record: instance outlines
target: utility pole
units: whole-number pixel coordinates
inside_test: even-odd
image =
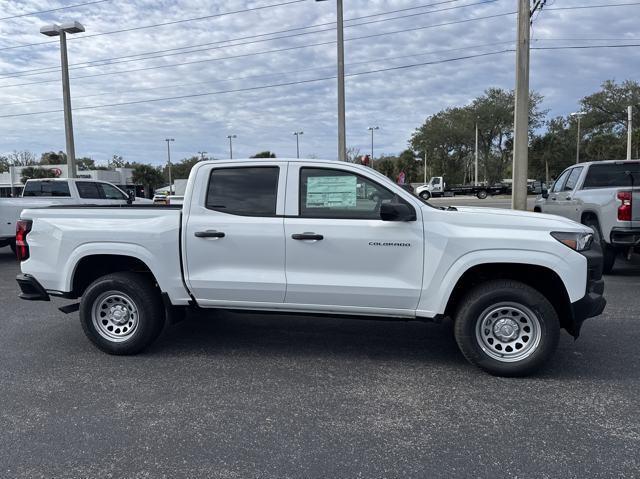
[[[205,155],[208,153],[205,151],[200,151],[197,153],[201,156],[201,160],[199,161],[205,161]]]
[[[167,142],[168,167],[169,185],[169,194],[171,195],[173,194],[172,175],[171,163],[170,148],[170,142],[174,142],[176,140],[172,138],[168,138],[164,140]]]
[[[518,210],[527,210],[528,152],[529,114],[529,78],[530,56],[530,25],[531,13],[529,0],[518,0],[518,37],[516,53],[516,80],[514,126],[513,174],[512,181],[512,208]]]
[[[299,138],[299,136],[304,134],[304,132],[302,131],[297,131],[292,134],[296,136],[296,153],[298,160],[300,157]]]
[[[367,129],[371,132],[371,154],[369,167],[373,168],[374,152],[374,132],[375,130],[379,130],[379,126],[372,126]]]
[[[628,114],[627,137],[627,160],[632,160],[632,144],[633,122],[633,106],[628,106]]]
[[[478,123],[476,119],[475,128],[475,174],[474,185],[478,187],[478,159],[479,153],[478,149],[479,143],[479,138]]]
[[[233,134],[234,135],[227,135],[227,137],[229,141],[229,145],[230,159],[233,159],[233,149],[232,140],[235,138],[237,138],[237,135]]]
[[[84,26],[78,22],[73,22],[60,25],[49,25],[41,28],[39,32],[49,37],[60,36],[61,62],[63,97],[63,102],[65,129],[66,151],[69,178],[76,178],[75,150],[73,128],[71,104],[71,98],[68,66],[67,43],[66,35],[83,32],[85,31]]]
[[[426,145],[425,143],[424,150],[425,150],[424,153],[424,184],[428,183],[427,182],[427,150]]]
[[[576,164],[580,163],[580,157],[581,135],[581,117],[586,113],[582,111],[578,111],[580,112],[571,113],[570,116],[575,117],[577,117],[577,129],[576,152]]]

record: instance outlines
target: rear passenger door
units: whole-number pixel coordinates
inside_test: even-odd
[[[185,278],[199,305],[214,307],[268,306],[283,303],[285,294],[285,248],[283,224],[284,204],[284,187],[287,168],[287,162],[278,162],[265,165],[258,162],[234,163],[202,166],[198,171],[187,213],[187,220],[183,236],[185,253]]]

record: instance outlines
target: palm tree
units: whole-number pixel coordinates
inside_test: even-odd
[[[157,168],[150,165],[142,164],[136,164],[133,169],[132,176],[132,181],[137,184],[142,184],[145,188],[145,195],[150,198],[152,197],[152,190],[164,183],[162,172]]]

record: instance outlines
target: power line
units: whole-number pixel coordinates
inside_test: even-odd
[[[88,61],[71,64],[72,70],[84,69],[116,64],[133,62],[165,57],[234,47],[314,34],[335,31],[332,28],[256,40],[228,45],[219,44],[286,33],[335,24],[335,22],[331,22],[303,27],[300,27],[268,33],[187,46],[102,59]],[[401,19],[473,6],[494,3],[500,0],[484,0],[474,3],[417,13],[385,19],[376,20],[344,26],[348,28]],[[60,67],[43,67],[34,69],[18,71],[0,75],[0,78],[10,78],[48,74],[60,71]],[[377,16],[390,14],[408,10],[407,8],[398,10],[375,14]],[[368,15],[364,17],[356,17],[348,20],[352,21],[372,16]],[[189,48],[196,49],[188,51],[181,51]],[[133,58],[148,55],[146,58]],[[94,63],[104,63],[99,65],[91,65]],[[220,45],[221,46],[208,47],[211,45]],[[426,8],[423,6],[411,8]],[[197,48],[205,46],[208,48]],[[450,3],[450,1],[441,3]]]
[[[26,13],[9,16],[0,18],[0,21],[41,14],[45,13],[49,13],[63,10],[76,8],[84,6],[97,4],[107,2],[112,0],[97,0],[93,1],[71,5],[50,9],[46,10],[34,11]]]
[[[87,110],[121,106],[125,106],[164,101],[177,100],[200,97],[232,93],[255,91],[273,88],[306,84],[336,79],[336,75],[324,77],[265,85],[211,92],[207,92],[175,96],[125,102],[94,105],[74,108],[74,110]],[[352,77],[418,67],[422,66],[446,63],[501,54],[515,51],[512,48],[503,50],[434,61],[416,63],[412,64],[347,74],[346,77]],[[64,111],[62,109],[6,115],[1,115],[0,118],[8,118],[56,113]]]
[[[640,2],[628,2],[624,3],[608,4],[584,5],[578,6],[556,7],[546,7],[544,11],[551,11],[572,10],[589,9],[615,7],[633,6],[640,5]]]
[[[87,95],[74,96],[74,100],[79,99],[104,96],[109,95],[121,95],[140,92],[171,88],[181,88],[186,86],[190,86],[225,82],[286,75],[326,69],[335,68],[334,64],[323,66],[263,74],[205,81],[166,85],[162,86],[122,91],[104,92]],[[378,63],[384,61],[393,61],[401,59],[421,56],[438,54],[484,47],[509,44],[513,44],[513,40],[508,41],[494,42],[482,44],[477,44],[463,47],[441,50],[435,50],[416,52],[409,54],[398,56],[381,57],[374,60],[368,60],[346,63],[347,67],[371,63]],[[46,99],[38,99],[0,104],[0,107],[51,101],[60,101],[60,97]]]
[[[289,0],[283,2],[247,8],[226,12],[204,16],[178,20],[173,21],[141,26],[111,31],[99,33],[83,35],[70,38],[75,40],[76,39],[100,36],[139,30],[158,27],[178,24],[192,21],[196,21],[208,19],[261,10],[304,2],[307,0]],[[1,47],[0,51],[35,46],[39,45],[57,43],[55,40],[20,45],[16,45],[8,47]]]
[[[640,47],[640,43],[636,44],[632,44],[604,45],[574,45],[568,46],[546,47],[531,47],[532,50],[554,50],[577,49],[594,49],[607,48],[605,49],[615,48]]]
[[[133,69],[98,73],[73,77],[70,79],[77,79],[90,78],[102,76],[169,68],[180,66],[210,62],[215,61],[250,57],[260,55],[313,47],[334,44],[335,40],[329,41],[270,50],[220,57],[169,64],[152,66]],[[404,29],[388,32],[384,32],[356,37],[346,38],[345,41],[354,41],[416,31],[477,21],[513,15],[517,12],[507,12],[504,13],[466,19]],[[39,84],[58,82],[59,79],[41,80],[33,82],[21,83],[6,85],[0,85],[0,88],[6,88]]]

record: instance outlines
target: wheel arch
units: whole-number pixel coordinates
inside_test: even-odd
[[[453,317],[460,301],[469,290],[475,286],[484,282],[497,279],[507,279],[521,282],[535,289],[548,299],[558,314],[561,326],[567,330],[570,334],[574,334],[573,328],[571,302],[564,281],[554,270],[548,267],[534,264],[520,263],[484,263],[470,267],[461,275],[449,295],[445,309],[445,316]]]

